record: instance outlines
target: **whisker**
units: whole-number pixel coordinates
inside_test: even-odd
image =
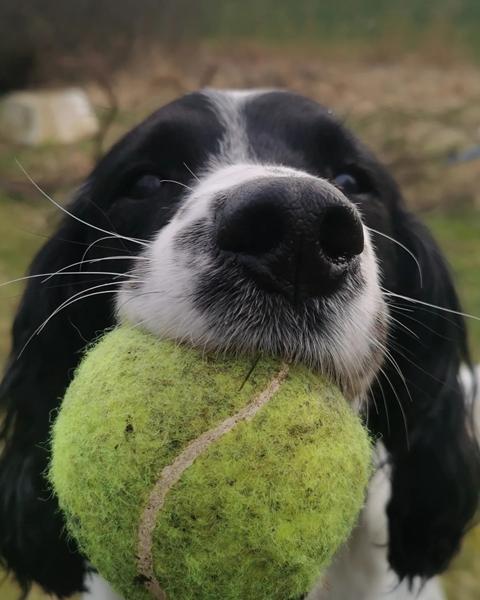
[[[423,277],[421,268],[420,264],[418,260],[411,250],[403,244],[394,238],[377,230],[370,227],[365,226],[366,229],[376,234],[389,240],[404,250],[414,261],[416,265],[418,270],[420,283],[420,287],[423,287]]]
[[[385,295],[400,299],[438,310],[443,311],[447,313],[456,315],[475,320],[480,322],[480,317],[458,311],[444,307],[433,304],[420,300],[406,296],[392,292],[382,288],[382,291]]]
[[[386,347],[386,345],[377,340],[373,339],[369,337],[369,341],[378,348],[383,354],[385,358],[393,367],[399,376],[403,384],[411,402],[413,402],[413,400],[405,378],[398,364]],[[409,436],[406,415],[399,396],[395,387],[392,383],[386,372],[380,365],[377,372],[381,373],[390,387],[394,395],[402,415],[406,435],[407,447],[409,447]],[[390,423],[386,399],[383,388],[379,379],[376,379],[382,393],[383,400],[386,412],[387,426],[389,432],[390,430]],[[378,374],[375,376],[377,378]]]
[[[368,398],[364,405],[365,407],[366,418],[366,422],[368,425],[370,418],[370,402]],[[373,397],[372,396],[372,400],[374,403],[375,404]],[[378,415],[378,410],[376,410],[376,411]]]
[[[380,350],[393,367],[399,376],[403,384],[411,402],[413,402],[413,400],[404,375],[401,370],[397,362],[394,358],[392,354],[388,349],[386,345],[375,339],[368,337],[369,341]]]
[[[135,238],[126,236],[106,230],[90,223],[73,214],[57,202],[42,189],[32,178],[17,159],[15,159],[16,163],[21,170],[30,182],[40,194],[60,210],[60,211],[86,226],[98,231],[112,236],[113,237],[136,243],[145,247],[148,245],[146,240],[142,240]]]
[[[395,388],[385,371],[381,366],[379,369],[386,381],[390,387],[396,399],[398,405],[401,412],[403,422],[406,436],[407,449],[411,448],[410,447],[409,436],[406,416],[401,401]]]
[[[199,182],[200,182],[200,179],[198,177],[190,168],[184,161],[183,164],[189,173]]]
[[[18,354],[17,359],[18,360],[22,356],[26,349],[33,339],[39,332],[37,334],[36,330],[27,340],[26,342]],[[85,297],[86,298],[94,296],[96,296],[104,294],[111,294],[116,293],[117,290],[102,290],[104,291],[95,292]],[[79,298],[79,300],[85,299],[83,298]]]
[[[79,297],[90,292],[113,285],[118,286],[122,283],[120,282],[106,282],[108,283],[98,284],[77,292],[61,303],[37,329],[37,334],[41,332],[52,318],[58,314],[59,312],[79,299]],[[118,290],[118,287],[114,288]]]
[[[5,282],[0,283],[0,288],[9,285],[20,282],[42,277],[47,278],[43,283],[52,277],[58,275],[105,275],[118,276],[137,280],[140,279],[136,276],[128,273],[123,273],[104,271],[71,271],[73,272],[59,271],[61,272],[46,273],[34,274],[18,278]]]
[[[401,313],[402,318],[405,318],[416,323],[428,331],[434,334],[438,337],[447,341],[452,341],[452,338],[439,333],[434,329],[418,319],[414,318],[411,314],[407,314],[412,311],[406,309],[406,312]],[[451,319],[444,315],[438,315],[438,317],[443,319],[447,321],[458,328],[458,325]],[[398,305],[389,304],[390,310],[405,310],[401,307],[396,306]],[[424,310],[430,314],[436,314],[435,311]],[[421,341],[421,338],[418,339]]]
[[[28,346],[35,336],[39,335],[45,328],[50,321],[52,319],[63,310],[77,301],[83,300],[93,296],[109,293],[116,293],[118,289],[118,286],[111,290],[94,291],[105,287],[114,285],[117,286],[122,282],[110,282],[108,283],[102,284],[90,287],[77,293],[70,297],[58,306],[34,331],[28,338],[18,355],[17,360],[21,357]]]
[[[436,310],[432,310],[427,307],[421,306],[414,309],[407,307],[406,303],[402,304],[394,299],[387,299],[390,309],[394,309],[406,313],[415,314],[415,310],[419,309],[426,313],[426,314],[433,315],[437,318],[447,322],[453,326],[458,328],[460,326],[453,319],[449,314],[444,314]],[[434,330],[430,329],[431,331],[435,332]],[[412,303],[408,306],[411,307]]]
[[[51,234],[43,233],[38,232],[16,226],[15,228],[17,230],[35,237],[38,237],[43,239],[50,240],[52,236]],[[77,241],[79,240],[73,240],[61,237],[54,238],[59,241],[74,245],[81,246],[90,246],[92,243]],[[107,246],[100,246],[101,249],[115,251],[122,251],[118,248]],[[107,236],[100,238],[100,240],[109,239],[115,239],[117,236]],[[97,239],[94,243],[98,241]]]
[[[82,256],[81,260],[83,261],[88,253],[97,243],[110,239],[117,239],[113,236],[109,235],[110,236],[104,236],[97,239],[90,243],[85,250]],[[128,250],[124,247],[126,246],[122,244],[126,252],[128,252]]]
[[[388,319],[396,323],[400,326],[404,328],[411,336],[419,340],[420,340],[420,336],[417,334],[398,319],[394,317],[390,314]]]
[[[415,313],[415,309],[410,306],[412,305],[408,305],[396,302],[394,300],[390,299],[386,299],[389,308],[397,310],[403,314],[406,313]]]
[[[115,233],[114,235],[103,236],[103,237],[97,239],[92,242],[83,242],[62,237],[55,235],[55,239],[59,241],[78,246],[83,246],[89,247],[95,245],[99,242],[109,239],[118,239],[120,234]],[[16,226],[17,230],[32,236],[37,237],[48,240],[52,239],[52,235],[49,233],[43,233],[20,227]],[[104,250],[109,250],[118,252],[122,251],[122,248],[107,246],[102,245],[98,247]],[[123,243],[122,245],[126,252],[130,252]],[[148,239],[143,241],[148,242]]]
[[[63,272],[76,266],[81,266],[84,264],[91,264],[100,262],[104,261],[117,260],[150,260],[146,257],[133,255],[131,256],[127,255],[111,256],[98,258],[79,261],[66,266],[58,270],[58,271],[47,276],[42,282],[43,283],[47,281],[51,278]],[[77,272],[86,274],[88,272],[81,270]],[[132,278],[137,278],[135,275],[131,275]]]
[[[385,415],[387,423],[387,432],[389,433],[391,432],[389,415],[388,406],[385,393],[378,374],[377,372],[374,377],[374,380],[370,386],[370,393],[375,382],[377,383],[380,389],[382,397],[384,407],[385,411]],[[374,397],[373,394],[370,396],[374,404],[377,415],[379,414],[379,410]]]
[[[112,277],[100,277],[102,278],[94,277],[86,279],[78,279],[74,281],[70,281],[63,283],[52,283],[45,288],[46,290],[55,289],[59,289],[67,287],[71,287],[74,288],[82,285],[86,285],[96,283],[101,283],[105,282],[112,281]],[[136,279],[136,283],[145,283],[145,280],[139,278],[138,281]],[[116,276],[114,279],[118,279]]]
[[[404,386],[408,396],[411,403],[413,403],[413,399],[406,380],[404,375],[401,370],[397,362],[394,358],[392,354],[385,348],[385,357],[390,363],[392,365],[399,376]]]
[[[439,383],[443,383],[443,381],[437,377],[436,377],[422,367],[415,361],[410,358],[404,353],[409,351],[397,343],[391,342],[392,346],[394,347],[397,354],[398,354],[405,360],[418,370],[427,376],[433,381]],[[414,353],[410,351],[410,354],[413,358]]]
[[[115,227],[109,216],[105,210],[100,207],[97,203],[92,200],[90,200],[91,205],[103,216],[112,228],[113,232],[118,236],[118,232],[115,231]],[[121,245],[123,246],[124,250],[128,252],[128,250],[123,240],[120,237]]]
[[[188,185],[178,181],[170,179],[163,179],[158,181],[160,182],[158,183],[172,183],[180,186],[193,192],[193,188],[189,186]]]

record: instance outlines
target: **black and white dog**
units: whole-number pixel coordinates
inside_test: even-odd
[[[427,230],[406,208],[398,188],[386,168],[325,108],[296,94],[274,91],[223,92],[209,90],[188,95],[159,110],[115,145],[80,189],[61,225],[35,258],[13,330],[13,350],[0,391],[5,418],[1,435],[3,447],[0,463],[0,555],[24,587],[34,581],[62,598],[85,587],[87,566],[65,534],[63,521],[43,475],[49,461],[48,438],[51,419],[86,345],[117,320],[126,319],[153,332],[212,349],[251,353],[265,351],[303,362],[330,375],[361,411],[384,456],[358,526],[311,598],[364,600],[442,597],[434,577],[446,569],[479,505],[480,457],[471,419],[471,399],[459,381],[460,365],[469,363],[465,329],[454,287],[443,256]]]

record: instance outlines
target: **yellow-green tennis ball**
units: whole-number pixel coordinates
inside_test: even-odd
[[[276,359],[262,358],[252,366],[252,360],[205,356],[199,351],[158,339],[133,328],[124,327],[107,334],[86,356],[68,390],[53,429],[51,479],[72,536],[99,572],[128,600],[155,598],[174,600],[285,600],[298,598],[310,590],[340,544],[346,539],[362,506],[370,469],[370,442],[366,432],[337,389],[302,367],[284,365]]]

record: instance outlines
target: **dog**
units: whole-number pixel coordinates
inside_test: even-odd
[[[330,110],[293,92],[272,90],[230,91],[205,90],[184,96],[157,111],[113,146],[74,196],[58,228],[33,261],[13,328],[13,346],[0,392],[5,417],[1,432],[3,450],[0,461],[0,556],[26,590],[33,581],[62,598],[89,587],[89,566],[66,535],[63,519],[44,475],[49,463],[49,431],[61,399],[86,346],[118,321],[126,320],[149,331],[212,350],[252,354],[265,352],[318,369],[335,381],[362,416],[377,443],[378,468],[357,526],[311,597],[333,600],[373,600],[384,598],[442,598],[435,576],[446,570],[478,508],[480,483],[480,455],[471,415],[472,395],[460,382],[458,371],[471,365],[459,301],[445,259],[426,227],[409,211],[391,174]],[[87,596],[105,596],[97,579]]]

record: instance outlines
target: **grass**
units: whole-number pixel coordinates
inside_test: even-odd
[[[478,211],[467,211],[459,213],[434,213],[427,215],[426,220],[436,236],[450,261],[464,310],[469,314],[480,317],[480,215]],[[475,361],[480,363],[480,322],[473,319],[467,319],[471,346]]]
[[[49,206],[44,202],[32,203],[24,201],[13,200],[5,196],[0,196],[0,238],[2,242],[0,246],[0,283],[12,280],[23,276],[33,255],[44,240],[54,216]],[[9,333],[15,308],[18,302],[22,287],[21,283],[0,287],[0,366],[3,365],[9,345]]]
[[[480,526],[477,526],[465,539],[461,553],[454,561],[445,577],[443,578],[444,586],[448,600],[478,600],[480,597],[480,582],[479,578],[480,570]]]
[[[385,58],[385,54],[397,53],[406,48],[428,54],[452,55],[454,48],[480,59],[480,4],[475,0],[437,0],[433,2],[420,2],[416,0],[362,0],[360,11],[358,0],[337,0],[333,2],[320,2],[316,0],[284,0],[280,3],[275,0],[245,0],[241,3],[229,2],[218,3],[211,0],[204,0],[202,7],[202,16],[192,28],[192,33],[213,40],[228,41],[246,39],[285,45],[309,42],[320,48],[339,50],[348,39],[347,51],[361,51],[365,54]],[[448,48],[445,53],[446,39]]]

